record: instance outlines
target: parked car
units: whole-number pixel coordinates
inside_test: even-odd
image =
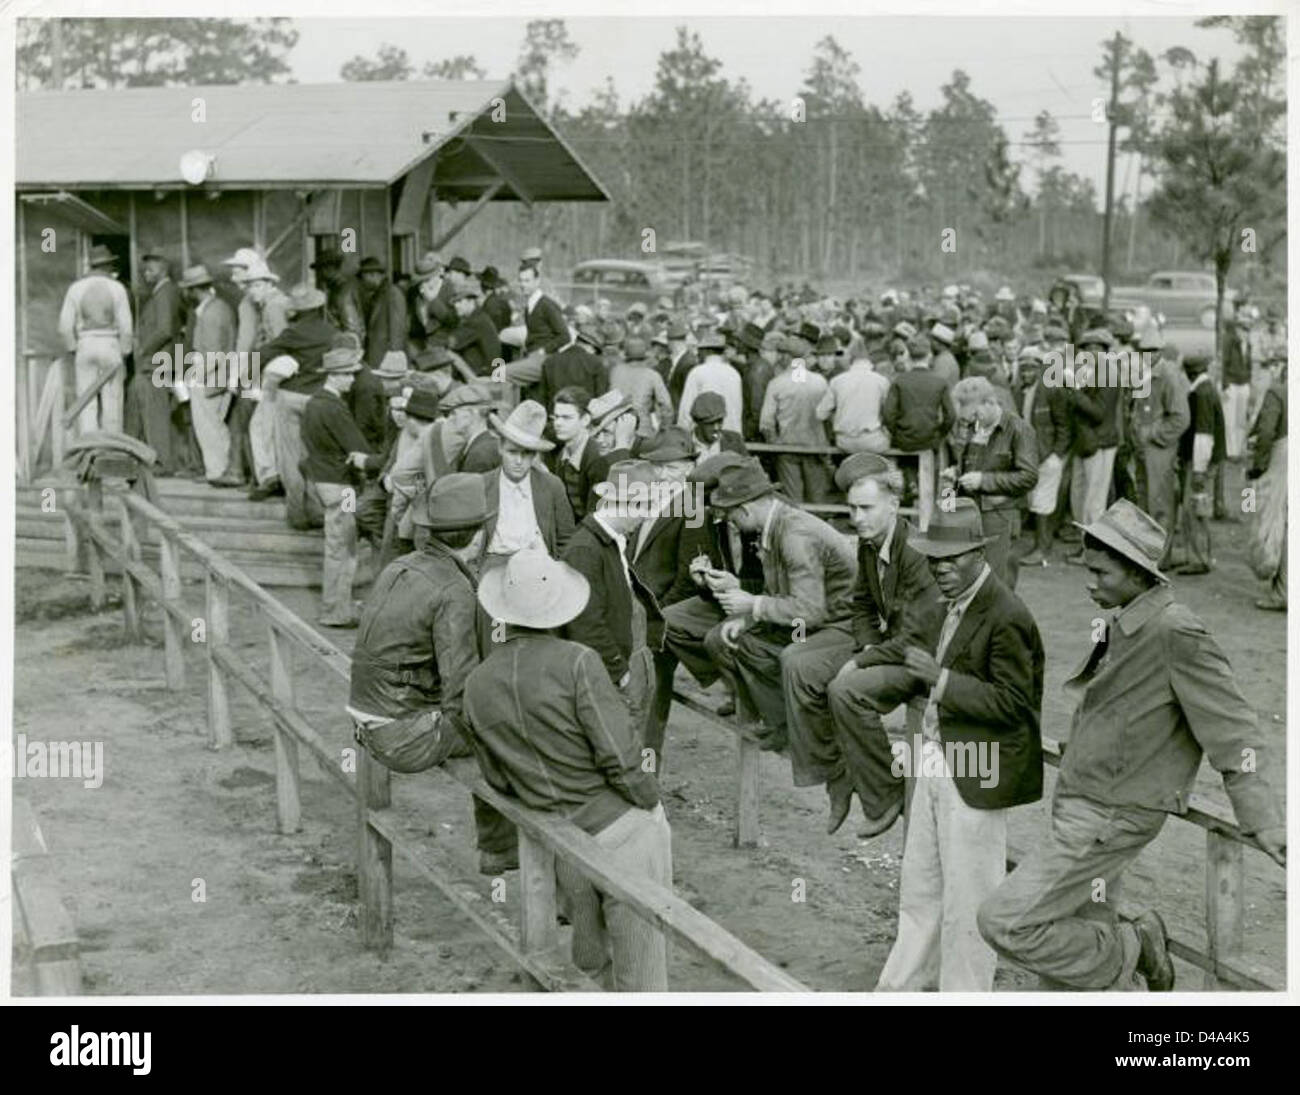
[[[1084,274],[1065,274],[1058,280],[1073,287],[1081,304],[1087,307],[1100,307],[1104,296],[1105,286],[1105,280],[1099,276]]]
[[[597,259],[579,263],[573,268],[569,280],[555,282],[552,287],[558,297],[568,304],[593,303],[599,298],[607,298],[617,310],[626,309],[629,305],[638,302],[652,307],[662,297],[671,297],[678,282],[662,263],[612,259]]]
[[[1171,326],[1198,325],[1206,329],[1213,329],[1215,320],[1216,286],[1214,273],[1200,271],[1160,271],[1151,275],[1144,286],[1112,287],[1110,303],[1114,307],[1122,309],[1145,305],[1154,313],[1161,313]],[[1224,301],[1224,317],[1231,317],[1236,290],[1226,289]]]

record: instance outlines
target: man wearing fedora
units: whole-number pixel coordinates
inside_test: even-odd
[[[236,339],[236,315],[234,309],[217,294],[213,280],[206,266],[200,264],[187,268],[178,285],[190,304],[186,336],[187,351],[203,355],[203,385],[190,387],[192,422],[201,453],[205,477],[210,484],[224,486],[230,447],[229,431],[220,409],[229,388],[231,362],[239,361],[233,350]]]
[[[322,361],[339,332],[326,318],[327,297],[323,291],[303,284],[295,287],[288,297],[289,323],[280,335],[257,348],[262,367],[262,395],[256,415],[269,415],[272,421],[276,479],[255,485],[248,496],[257,501],[283,491],[290,527],[303,528],[316,526],[321,517],[314,500],[309,495],[299,466],[303,456],[302,421],[307,402],[323,385]]]
[[[768,332],[752,321],[747,321],[731,338],[736,351],[736,365],[742,376],[742,395],[744,404],[743,431],[749,437],[759,437],[760,414],[767,389],[780,363],[784,340],[778,332]]]
[[[490,377],[495,362],[503,362],[501,342],[497,330],[491,318],[482,308],[483,295],[479,285],[470,278],[454,294],[453,305],[459,323],[449,337],[448,348],[459,355],[469,369],[478,376]]]
[[[488,419],[500,442],[500,468],[483,473],[489,506],[494,512],[485,525],[484,555],[481,564],[484,572],[502,565],[520,550],[542,550],[556,558],[563,551],[574,531],[574,517],[562,482],[540,464],[539,455],[554,450],[554,443],[544,437],[547,416],[544,407],[533,401],[523,401],[503,419],[498,412],[491,412]]]
[[[1167,561],[1176,515],[1178,445],[1191,421],[1188,386],[1175,348],[1165,346],[1163,338],[1153,324],[1139,339],[1139,350],[1155,355],[1150,371],[1150,391],[1143,397],[1136,388],[1129,404],[1129,423],[1134,450],[1138,506],[1150,515],[1165,531],[1169,539],[1162,562]]]
[[[607,480],[595,485],[596,507],[580,521],[563,552],[563,559],[586,578],[590,592],[586,607],[564,629],[565,637],[595,649],[630,709],[636,734],[641,738],[653,704],[653,652],[662,646],[663,628],[660,605],[631,566],[629,543],[652,514],[653,490],[659,478],[655,466],[643,460],[624,460],[610,467]]]
[[[695,468],[694,445],[687,431],[671,426],[643,444],[641,458],[655,467],[661,492],[660,503],[650,519],[643,522],[629,541],[628,557],[635,572],[664,612],[671,606],[696,596],[698,589],[691,576],[691,564],[703,557],[706,562],[714,545],[703,493],[686,479]],[[677,658],[666,643],[654,652],[655,683],[653,713],[647,727],[645,744],[660,756],[672,699],[672,687]]]
[[[538,552],[518,552],[505,565],[482,575],[477,596],[486,615],[504,624],[504,635],[467,679],[462,706],[484,779],[495,789],[529,807],[562,816],[592,836],[623,869],[669,889],[672,885],[671,835],[654,776],[643,767],[641,738],[599,655],[589,647],[554,635],[581,614],[590,595],[586,579],[572,567]],[[557,883],[568,899],[573,963],[608,988],[620,991],[667,991],[667,951],[664,935],[614,896],[597,891],[573,869],[556,860]]]
[[[688,343],[689,327],[680,319],[670,319],[664,334],[666,349],[660,360],[659,367],[674,406],[680,411],[683,390],[687,376],[698,363],[696,352]]]
[[[383,262],[378,257],[368,256],[361,261],[358,273],[359,286],[359,300],[365,328],[365,362],[372,369],[376,369],[389,353],[406,350],[409,324],[404,294],[389,278]]]
[[[381,567],[410,548],[410,521],[405,536],[400,531],[411,502],[428,488],[430,481],[425,474],[421,441],[424,435],[432,426],[438,414],[438,398],[431,390],[407,387],[402,394],[390,396],[391,414],[399,429],[398,436],[392,444],[376,481],[367,485],[357,504],[356,519],[359,533],[372,541],[380,550]]]
[[[621,357],[609,371],[609,386],[622,392],[630,402],[636,417],[636,437],[644,439],[652,438],[661,428],[672,424],[674,416],[672,403],[662,377],[649,363],[649,344],[644,338],[630,336],[625,343]]]
[[[302,415],[303,472],[324,509],[324,563],[322,589],[322,612],[317,621],[325,627],[356,628],[358,620],[351,592],[357,564],[357,533],[355,517],[358,475],[368,464],[379,465],[343,400],[363,364],[360,346],[331,349],[325,353],[319,369],[324,378],[321,388],[310,396]]]
[[[591,444],[599,455],[591,467],[592,490],[588,497],[587,512],[595,509],[597,498],[594,487],[604,481],[611,466],[615,463],[633,458],[638,442],[636,413],[630,400],[617,387],[590,401],[588,408],[591,419]]]
[[[417,548],[384,566],[362,610],[352,657],[348,708],[357,742],[382,765],[400,773],[424,772],[453,756],[472,756],[462,710],[463,692],[469,674],[481,661],[479,646],[473,639],[477,602],[473,563],[482,547],[482,525],[490,516],[481,476],[451,473],[417,496],[411,508]],[[477,796],[473,799],[481,872],[492,876],[518,867],[517,842],[513,825]]]
[[[496,405],[492,390],[486,382],[457,386],[441,399],[440,411],[446,415],[443,428],[443,439],[452,454],[451,462],[454,471],[483,474],[500,466],[500,450],[498,436],[488,427],[489,415]]]
[[[763,593],[754,595],[743,588],[736,574],[715,570],[705,572],[705,581],[727,617],[704,636],[703,645],[717,675],[721,675],[736,696],[742,732],[772,752],[784,749],[787,741],[787,714],[782,681],[782,665],[806,643],[824,644],[820,630],[846,625],[852,616],[851,598],[856,576],[856,559],[845,537],[821,519],[784,501],[755,459],[736,467],[724,468],[709,501],[742,534],[757,535],[764,574]],[[677,654],[690,669],[698,660],[698,651],[688,649],[678,636]]]
[[[483,310],[489,317],[498,333],[512,323],[512,308],[508,295],[509,285],[500,275],[496,267],[488,265],[480,272],[479,279],[485,295],[482,306]]]
[[[691,408],[699,395],[706,392],[714,393],[722,397],[724,403],[723,428],[738,433],[743,429],[743,387],[740,374],[724,357],[725,342],[721,334],[712,331],[702,336],[698,347],[703,356],[702,362],[690,370],[682,390],[677,424],[685,429],[691,426]]]
[[[60,311],[59,330],[66,350],[74,356],[77,392],[79,396],[106,374],[110,377],[100,386],[98,395],[87,403],[78,416],[78,430],[83,433],[99,430],[121,433],[123,429],[124,358],[133,348],[133,325],[130,300],[126,288],[117,280],[115,255],[100,243],[90,250],[89,273],[70,284]]]
[[[916,696],[925,702],[920,734],[894,748],[898,774],[914,776],[901,878],[898,934],[876,986],[878,991],[991,991],[998,958],[976,929],[976,910],[1004,878],[1008,810],[1038,800],[1042,795],[1041,708],[1045,651],[1030,610],[995,576],[983,553],[988,544],[974,500],[957,497],[951,507],[937,507],[927,531],[908,542],[927,559],[940,597],[925,603],[902,632],[870,647],[855,660],[862,667],[889,667],[906,671],[909,681],[893,673],[889,691],[872,689],[882,709]]]
[[[445,346],[457,322],[454,310],[448,298],[450,294],[449,282],[444,275],[444,266],[437,253],[429,252],[417,260],[408,294],[409,331],[408,342],[412,349],[418,351],[435,345]]]
[[[953,465],[941,473],[941,481],[960,496],[973,498],[980,511],[982,527],[989,540],[985,556],[995,575],[1013,591],[1018,578],[1019,562],[1016,546],[1020,531],[1020,508],[1038,480],[1037,438],[1032,428],[1018,415],[1007,411],[1000,401],[995,386],[984,377],[968,376],[952,388],[952,402],[964,431],[952,442]]]
[[[311,264],[311,269],[317,273],[319,286],[326,294],[325,314],[330,323],[338,330],[353,333],[364,346],[366,337],[365,313],[361,303],[359,287],[356,278],[349,273],[349,261],[341,251],[333,250],[321,253]]]
[[[1166,544],[1165,530],[1130,501],[1119,500],[1083,531],[1089,595],[1108,616],[1104,631],[1065,686],[1079,697],[1055,788],[1048,834],[979,910],[979,930],[994,948],[1055,986],[1084,990],[1173,989],[1174,977],[1163,920],[1151,910],[1132,921],[1119,921],[1113,909],[1114,890],[1126,869],[1160,831],[1168,814],[1186,814],[1203,754],[1220,774],[1241,829],[1277,862],[1285,865],[1286,826],[1266,776],[1268,758],[1252,707],[1239,688],[1228,660],[1201,620],[1177,601],[1158,566]]]
[[[836,472],[836,485],[845,492],[857,538],[857,576],[852,598],[852,615],[848,625],[818,632],[819,642],[791,648],[783,660],[783,685],[786,695],[793,776],[796,786],[825,784],[829,799],[828,834],[838,830],[850,812],[853,793],[857,793],[868,825],[859,836],[874,836],[891,826],[902,810],[903,782],[891,771],[892,759],[879,708],[898,706],[897,668],[861,668],[858,660],[873,647],[902,632],[909,613],[935,597],[934,583],[925,559],[909,542],[916,534],[898,512],[903,488],[901,472],[886,457],[862,452],[848,457]]]
[[[135,371],[129,386],[125,415],[126,432],[146,442],[157,454],[156,475],[174,476],[180,469],[183,456],[175,444],[172,419],[173,393],[171,386],[154,386],[154,353],[172,353],[183,332],[182,310],[179,290],[170,277],[170,263],[158,250],[145,248],[141,258],[142,287],[139,293],[134,354]]]

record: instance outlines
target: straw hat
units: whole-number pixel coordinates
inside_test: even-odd
[[[532,400],[524,400],[516,406],[504,420],[495,412],[489,413],[488,420],[493,429],[503,438],[522,448],[537,452],[550,452],[556,445],[542,436],[549,418],[542,404]]]
[[[590,587],[585,577],[575,569],[541,551],[521,550],[512,555],[503,566],[490,569],[480,580],[478,592],[479,603],[491,619],[522,627],[548,629],[560,627],[576,618],[586,607],[590,594]]]
[[[1163,583],[1169,581],[1157,567],[1164,550],[1166,533],[1162,526],[1144,511],[1126,499],[1119,499],[1094,522],[1086,526],[1073,522],[1086,536],[1090,536],[1151,574]]]

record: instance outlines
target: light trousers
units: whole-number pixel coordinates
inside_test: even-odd
[[[568,903],[572,932],[572,956],[575,965],[608,990],[627,992],[667,992],[667,943],[663,931],[644,920],[624,903],[595,889],[576,869],[557,857],[555,877]],[[661,803],[650,812],[633,806],[593,838],[610,854],[616,866],[672,889],[671,831]]]
[[[264,486],[278,475],[275,447],[274,406],[266,400],[266,395],[263,391],[248,422],[248,439],[253,461],[254,480],[256,485]]]
[[[1228,459],[1238,459],[1245,455],[1249,424],[1248,414],[1250,407],[1252,390],[1249,383],[1227,385],[1223,388],[1221,398],[1224,416],[1225,449]]]
[[[269,406],[272,414],[275,463],[285,495],[288,522],[294,528],[312,526],[320,515],[307,491],[306,482],[299,468],[304,452],[301,437],[301,425],[303,412],[310,398],[310,394],[279,389],[270,398]],[[263,406],[267,406],[268,392],[263,390]]]
[[[1075,520],[1082,524],[1090,524],[1096,521],[1106,509],[1110,485],[1113,475],[1116,447],[1103,447],[1086,458],[1076,457],[1073,462],[1070,489],[1071,510]]]
[[[78,397],[90,387],[104,371],[111,367],[117,370],[114,376],[101,387],[96,398],[89,401],[77,417],[78,430],[81,434],[98,430],[121,433],[123,429],[123,405],[125,374],[120,344],[115,334],[94,335],[86,334],[79,338],[75,356],[75,380]]]
[[[211,397],[202,391],[194,391],[190,402],[193,427],[202,456],[205,477],[210,481],[222,476],[227,472],[230,446],[230,434],[226,423],[220,416],[220,408],[224,400],[220,394]]]
[[[333,619],[354,617],[356,613],[352,595],[352,588],[358,563],[357,552],[357,534],[355,518],[356,492],[350,485],[328,483],[313,483],[324,510],[324,530],[325,536],[322,589],[322,616]]]
[[[976,914],[982,903],[997,890],[1005,875],[1007,810],[975,810],[963,801],[953,780],[947,776],[921,776],[917,778],[909,810],[901,878],[898,934],[876,986],[876,991],[991,992],[998,955],[980,935]]]

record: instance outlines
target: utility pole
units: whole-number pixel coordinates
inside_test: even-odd
[[[51,25],[52,81],[54,89],[59,90],[63,88],[64,82],[63,36],[62,31],[61,18],[52,18]]]
[[[1108,313],[1111,283],[1111,243],[1114,195],[1114,184],[1117,130],[1118,126],[1118,101],[1121,57],[1124,39],[1117,31],[1111,42],[1109,61],[1111,84],[1110,97],[1107,104],[1108,136],[1105,206],[1103,223],[1102,258],[1101,274],[1104,284],[1102,311]]]

